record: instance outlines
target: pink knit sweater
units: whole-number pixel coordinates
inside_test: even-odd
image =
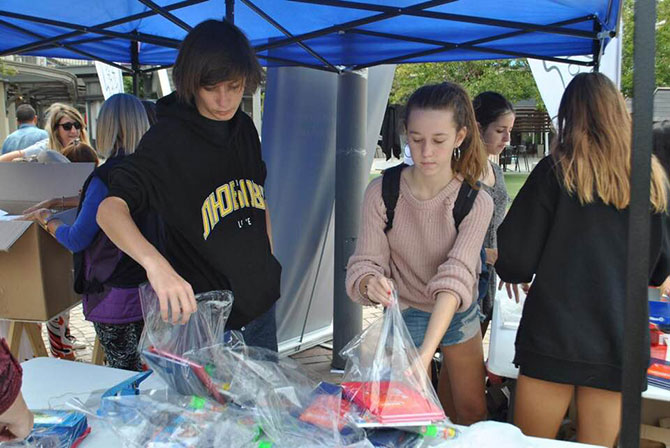
[[[393,228],[385,235],[386,211],[381,194],[381,177],[372,181],[365,192],[361,222],[355,253],[349,258],[346,280],[347,292],[351,299],[365,305],[374,304],[360,294],[359,283],[366,274],[382,275],[392,280],[396,286],[401,306],[415,308],[432,313],[438,292],[451,291],[460,301],[459,312],[467,309],[478,296],[477,281],[481,270],[480,253],[485,235],[492,215],[493,205],[491,197],[483,191],[479,193],[470,212],[461,223],[460,232],[456,231],[453,215],[453,209],[462,181],[456,177],[433,198],[425,201],[419,200],[412,195],[408,184],[403,175],[400,185],[400,193],[396,207]]]

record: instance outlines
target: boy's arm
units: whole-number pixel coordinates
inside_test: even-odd
[[[168,310],[172,309],[172,322],[176,323],[181,312],[181,323],[187,322],[191,314],[196,311],[196,304],[192,287],[172,267],[169,263],[158,251],[142,234],[133,220],[126,202],[118,197],[108,197],[100,204],[97,214],[97,221],[101,229],[116,246],[132,258],[146,270],[147,277],[158,297],[163,320],[168,321]]]

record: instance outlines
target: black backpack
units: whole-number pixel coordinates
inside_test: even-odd
[[[395,209],[399,195],[401,171],[409,165],[404,164],[400,164],[384,171],[382,182],[382,196],[384,204],[386,208],[387,222],[384,230],[386,234],[392,228],[393,224]],[[472,188],[467,182],[463,182],[459,191],[453,210],[453,215],[457,230],[460,224],[470,211],[480,190]]]

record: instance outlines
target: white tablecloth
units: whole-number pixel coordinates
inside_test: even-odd
[[[22,392],[28,406],[33,409],[43,408],[66,409],[65,404],[71,398],[78,398],[85,403],[91,394],[95,395],[124,380],[133,376],[136,372],[127,371],[77,362],[73,362],[50,358],[36,358],[22,363],[23,371],[23,381]],[[117,448],[121,446],[121,442],[112,431],[98,426],[81,444],[80,448]],[[537,448],[552,448],[589,447],[584,445],[541,439],[532,439]],[[165,385],[160,378],[152,376],[142,383],[141,390],[165,388]]]

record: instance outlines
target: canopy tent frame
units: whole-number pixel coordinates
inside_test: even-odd
[[[477,17],[425,10],[453,2],[458,0],[431,0],[400,8],[381,5],[341,0],[292,0],[297,3],[370,11],[380,13],[300,34],[291,33],[269,14],[250,0],[239,0],[285,36],[254,46],[260,59],[284,65],[292,65],[347,74],[355,70],[383,63],[397,63],[457,49],[464,49],[510,57],[527,57],[592,66],[597,70],[607,39],[615,36],[619,26],[608,30],[598,16],[591,14],[546,25]],[[649,190],[651,142],[651,119],[653,87],[655,2],[637,0],[635,7],[635,41],[634,64],[642,69],[634,71],[634,113],[633,142],[635,149],[631,157],[631,207],[627,262],[627,308],[625,324],[624,382],[620,447],[636,447],[639,443],[640,389],[638,374],[640,366],[639,348],[646,330],[644,319],[646,313],[642,297],[645,293],[648,273],[648,257],[649,229],[644,217],[649,207]],[[176,49],[181,42],[177,39],[137,32],[123,33],[106,29],[113,26],[140,19],[159,15],[183,29],[188,25],[171,12],[209,0],[186,0],[161,7],[150,0],[137,0],[149,9],[143,12],[94,26],[87,26],[0,10],[0,17],[59,27],[72,31],[49,37],[1,19],[0,24],[37,40],[28,44],[0,51],[0,55],[17,54],[60,47],[86,58],[100,61],[132,73],[147,73],[170,66],[170,64],[142,68],[136,53],[138,44],[144,43]],[[408,16],[493,26],[511,29],[507,32],[459,44],[455,43],[407,36],[392,36],[379,34],[375,37],[432,45],[437,47],[362,64],[342,66],[319,53],[305,41],[332,34],[366,34],[371,36],[378,31],[359,29],[361,27],[403,15]],[[547,33],[593,40],[592,61],[578,61],[573,59],[497,49],[497,53],[482,45],[533,32]],[[76,47],[85,43],[102,42],[109,39],[124,39],[132,43],[129,49],[133,54],[130,68]],[[261,53],[296,44],[322,64],[311,64],[278,55]],[[225,19],[235,22],[235,0],[225,0]],[[568,26],[593,21],[592,30],[574,29]],[[614,0],[610,0],[606,21],[611,15]],[[86,34],[96,34],[93,38],[86,36],[79,40],[67,40]],[[621,2],[619,2],[618,21],[621,17]],[[335,333],[341,330],[340,325],[334,325]]]
[[[283,34],[285,38],[255,46],[259,58],[284,65],[302,66],[339,73],[348,70],[356,70],[382,64],[400,63],[415,58],[460,49],[509,57],[523,57],[597,67],[604,47],[603,41],[616,35],[616,30],[601,31],[602,25],[596,15],[588,15],[546,25],[515,21],[486,18],[426,10],[458,0],[432,0],[401,8],[382,5],[341,0],[290,0],[294,2],[376,12],[379,14],[323,28],[298,35],[293,34],[251,0],[239,0],[245,5]],[[161,7],[152,0],[136,0],[150,9],[144,12],[92,26],[88,26],[8,11],[0,10],[0,16],[73,30],[57,36],[46,37],[4,21],[0,23],[39,40],[34,42],[1,51],[0,55],[17,54],[56,47],[63,47],[81,56],[115,66],[127,73],[136,74],[151,69],[142,69],[133,58],[132,46],[130,52],[131,68],[117,64],[76,47],[81,44],[112,39],[123,39],[176,49],[180,45],[180,40],[138,32],[122,33],[108,28],[140,19],[159,15],[188,32],[192,27],[171,12],[209,0],[187,0]],[[304,42],[333,33],[355,33],[409,42],[433,45],[437,47],[364,64],[358,64],[348,67],[337,66]],[[411,16],[516,29],[514,31],[461,43],[448,42],[365,30],[358,28],[399,16]],[[533,32],[538,32],[576,37],[594,40],[592,61],[586,61],[485,47],[480,45]],[[260,53],[296,44],[322,64],[322,66]],[[579,30],[565,27],[590,20],[594,23],[594,31]],[[235,0],[226,0],[226,19],[234,21]],[[69,39],[86,33],[98,34],[98,37],[65,42]]]

